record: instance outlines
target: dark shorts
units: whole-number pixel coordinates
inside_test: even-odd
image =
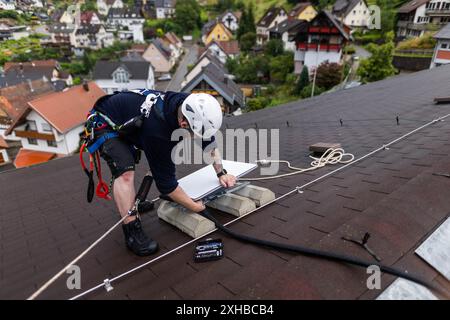
[[[116,178],[120,177],[122,174],[128,171],[135,171],[135,165],[138,161],[137,157],[138,151],[130,144],[126,141],[119,137],[115,138],[109,139],[100,147],[100,154],[102,158],[106,161],[111,171],[113,177]]]

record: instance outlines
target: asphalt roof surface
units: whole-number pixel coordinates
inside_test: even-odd
[[[384,264],[404,269],[449,290],[449,283],[431,267],[414,254],[414,250],[450,215],[450,179],[434,176],[432,172],[450,172],[450,117],[416,133],[390,147],[305,189],[303,194],[289,196],[233,224],[234,230],[262,238],[342,253],[371,260],[369,253],[354,244],[341,240],[342,235],[361,237],[366,231],[371,233],[369,244]],[[26,298],[115,223],[119,220],[113,203],[97,200],[90,204],[85,201],[87,182],[75,155],[35,167],[0,173],[1,230],[0,299]],[[221,237],[225,244],[225,257],[218,261],[195,265],[192,259],[193,245],[188,246],[113,284],[114,290],[108,293],[103,288],[87,295],[88,299],[374,299],[383,291],[366,289],[367,274],[365,269],[317,259],[278,252],[242,243],[215,232],[212,237]],[[308,166],[308,145],[318,142],[337,142],[358,158],[432,120],[450,113],[450,104],[435,105],[432,100],[437,96],[447,96],[450,90],[450,65],[433,69],[281,106],[226,119],[225,128],[280,128],[280,159],[289,160],[295,166]],[[175,228],[158,219],[155,211],[143,216],[143,228],[161,244],[159,254],[146,258],[136,257],[124,248],[122,231],[118,228],[80,261],[82,290],[67,290],[65,275],[38,297],[42,299],[66,299],[191,240]],[[271,189],[279,196],[336,168],[328,167],[316,171],[286,178],[254,183]],[[179,178],[198,168],[198,166],[181,166],[178,171]],[[383,274],[382,290],[396,278]],[[145,172],[145,160],[137,169],[138,182]],[[232,220],[227,214],[216,213],[222,222]],[[149,198],[153,199],[157,194],[154,187]],[[394,120],[399,115],[399,126]]]

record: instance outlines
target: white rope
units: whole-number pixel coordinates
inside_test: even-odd
[[[55,281],[65,272],[73,265],[82,258],[93,248],[108,235],[129,216],[124,216],[123,218],[114,225],[99,238],[93,243],[84,251],[73,260],[61,270],[54,276],[43,285],[26,300],[33,300],[52,284]]]
[[[289,169],[294,170],[294,172],[271,176],[255,178],[242,178],[238,180],[245,181],[256,181],[276,179],[280,178],[294,175],[319,169],[327,165],[343,164],[347,164],[352,162],[355,158],[353,154],[347,153],[341,148],[330,148],[319,158],[311,156],[309,157],[314,160],[311,163],[311,167],[307,168],[298,168],[291,165],[289,161],[281,160],[258,160],[255,162],[267,167],[271,163],[281,163],[286,164]],[[344,161],[344,157],[348,157],[348,159]]]

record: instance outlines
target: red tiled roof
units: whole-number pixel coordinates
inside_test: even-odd
[[[236,40],[231,40],[229,41],[217,41],[217,43],[224,51],[227,55],[236,55],[240,53],[239,42]]]
[[[13,68],[20,68],[20,66],[25,67],[23,68],[36,67],[52,67],[56,68],[58,66],[58,62],[57,61],[53,59],[48,59],[50,60],[36,60],[28,62],[6,62],[4,65],[4,72],[8,71],[8,69]]]
[[[56,157],[56,153],[51,153],[38,151],[34,151],[21,148],[14,161],[14,164],[16,168],[21,168],[31,166],[37,164],[46,162]]]
[[[94,104],[101,96],[105,95],[105,92],[96,85],[95,82],[89,82],[89,91],[84,90],[83,85],[76,86],[61,92],[53,93],[31,101],[29,102],[29,106],[39,114],[61,133],[64,133],[84,122],[87,113],[92,108]]]

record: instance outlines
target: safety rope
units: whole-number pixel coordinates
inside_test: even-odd
[[[367,154],[348,163],[313,180],[301,186],[297,186],[296,188],[253,210],[224,224],[223,226],[228,226],[244,218],[249,215],[266,207],[284,198],[296,193],[301,193],[303,189],[340,171],[354,164],[358,163],[371,156],[381,151],[389,149],[388,147],[404,139],[425,128],[449,117],[450,113],[446,115],[433,120],[407,133],[372,151]],[[176,252],[185,247],[209,235],[218,230],[217,227],[209,232],[187,242],[161,255],[116,276],[111,279],[107,279],[109,284],[129,275],[171,254]],[[69,299],[70,300],[76,300],[105,286],[104,282],[97,285]]]
[[[319,158],[310,156],[313,160],[310,168],[299,168],[291,166],[290,162],[283,160],[258,160],[255,162],[265,166],[271,163],[280,163],[287,164],[288,168],[295,171],[294,172],[283,174],[278,175],[255,178],[242,178],[239,180],[246,181],[256,181],[276,179],[303,173],[319,169],[327,165],[344,164],[350,163],[355,159],[354,155],[349,153],[345,153],[344,149],[340,148],[335,148],[337,149],[330,148]],[[348,157],[350,159],[343,160],[344,157]]]

